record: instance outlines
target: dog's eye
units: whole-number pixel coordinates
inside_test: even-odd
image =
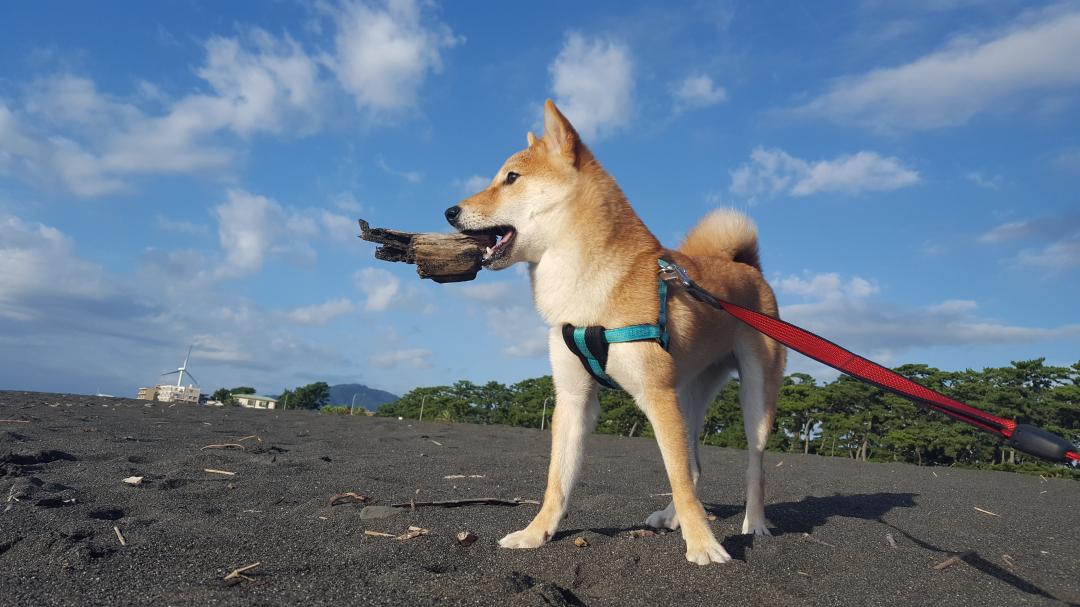
[[[517,172],[508,172],[505,179],[505,184],[509,185],[514,183],[520,176]]]

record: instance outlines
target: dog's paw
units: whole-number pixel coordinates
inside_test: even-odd
[[[677,530],[679,527],[679,520],[674,508],[670,507],[663,510],[656,511],[650,514],[645,521],[646,526],[658,529],[664,529]]]
[[[742,534],[746,534],[760,536],[771,536],[772,534],[768,529],[764,521],[751,522],[749,518],[744,518],[742,526]]]
[[[688,539],[686,556],[687,560],[702,566],[714,563],[726,563],[730,561],[731,557],[719,542],[712,536],[691,542]]]
[[[534,531],[530,528],[526,528],[508,535],[499,540],[499,546],[504,548],[519,549],[537,548],[547,542],[550,537],[548,533]]]

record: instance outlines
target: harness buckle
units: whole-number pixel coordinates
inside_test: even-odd
[[[698,286],[689,277],[684,269],[673,263],[663,259],[659,259],[658,263],[660,267],[658,274],[661,280],[668,283],[676,283],[687,289],[695,288]]]
[[[691,296],[700,301],[719,308],[720,305],[717,299],[698,285],[694,280],[690,278],[685,270],[676,264],[663,259],[658,259],[658,264],[660,267],[658,274],[659,278],[666,283],[681,285]]]

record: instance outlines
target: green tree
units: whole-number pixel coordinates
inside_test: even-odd
[[[291,409],[319,409],[330,401],[330,390],[329,385],[325,382],[320,381],[299,387],[294,390],[285,389],[283,393],[278,397],[278,402],[284,407],[286,406]]]

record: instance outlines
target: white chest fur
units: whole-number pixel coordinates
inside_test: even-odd
[[[538,263],[530,264],[530,275],[532,283],[534,302],[538,311],[548,324],[553,326],[568,323],[581,326],[598,324],[620,275],[619,270],[594,263],[590,264],[574,251],[558,251],[548,250]]]

